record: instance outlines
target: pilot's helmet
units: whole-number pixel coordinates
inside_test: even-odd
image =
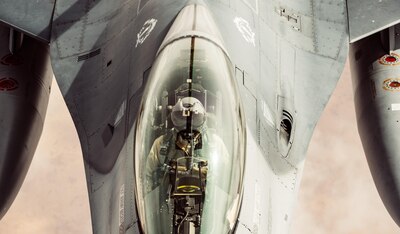
[[[185,97],[178,100],[174,107],[173,107],[171,115],[171,119],[173,123],[175,128],[179,130],[183,130],[187,125],[188,117],[190,117],[193,130],[194,129],[199,129],[204,123],[206,119],[206,115],[204,107],[202,103],[197,99],[193,97]]]

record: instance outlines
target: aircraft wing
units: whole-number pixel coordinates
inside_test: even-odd
[[[400,2],[396,0],[368,1],[355,0],[287,1],[244,1],[210,1],[211,5],[228,7],[234,9],[232,14],[227,14],[212,7],[227,48],[236,67],[236,73],[249,129],[267,161],[271,174],[258,162],[253,163],[249,157],[246,162],[246,183],[247,187],[241,212],[239,223],[251,232],[259,231],[269,233],[284,233],[282,228],[290,218],[293,202],[296,195],[308,146],[315,127],[331,95],[342,72],[348,50],[348,44],[399,22],[398,12],[400,8]],[[268,223],[259,223],[258,216],[268,216]],[[263,194],[264,199],[257,200],[257,194]],[[241,38],[241,44],[231,38]],[[243,53],[253,55],[244,57]],[[252,150],[250,155],[257,155]]]
[[[134,119],[139,105],[138,101],[131,96],[140,89],[143,79],[143,71],[136,73],[130,70],[130,65],[135,63],[132,55],[136,40],[136,34],[145,22],[136,20],[139,13],[145,4],[140,5],[138,0],[130,1],[119,0],[115,1],[68,0],[60,1],[37,0],[33,1],[15,0],[5,0],[0,2],[0,21],[7,25],[44,42],[50,42],[50,49],[53,71],[70,112],[77,130],[81,144],[84,160],[94,233],[138,233],[138,228],[133,190],[133,161],[132,144],[126,143],[128,135],[133,143],[131,132],[133,121],[129,121],[128,116]],[[155,55],[156,49],[147,48],[148,54]],[[143,65],[150,66],[144,60]]]
[[[43,0],[28,1],[22,0],[2,0],[0,3],[0,21],[17,29],[27,34],[43,41],[50,42],[51,25],[55,1]]]
[[[14,28],[45,42],[50,42],[50,50],[53,72],[75,124],[81,144],[86,174],[94,233],[138,233],[138,227],[134,195],[133,151],[134,123],[138,112],[144,85],[158,49],[172,21],[185,3],[184,1],[155,1],[123,0],[110,1],[74,0],[53,1],[41,0],[30,2],[20,0],[14,1],[5,0],[0,2],[0,21]]]
[[[136,15],[137,1],[115,1],[109,3],[105,1],[70,1],[57,2],[54,13],[54,19],[52,31],[51,51],[52,65],[56,79],[75,123],[81,142],[84,157],[89,164],[97,170],[104,173],[109,172],[114,164],[122,147],[126,135],[127,113],[129,85],[129,66],[134,35],[126,29],[133,26],[132,21]],[[138,85],[132,84],[132,89]],[[122,20],[128,21],[123,24]]]
[[[253,232],[272,233],[286,233],[291,217],[291,211],[296,198],[308,145],[317,122],[333,91],[341,74],[347,56],[348,46],[347,18],[346,5],[343,1],[246,1],[231,1],[229,7],[235,9],[231,14],[214,10],[214,15],[224,38],[225,44],[236,67],[236,74],[245,111],[248,128],[259,148],[262,155],[257,159],[255,147],[248,147],[250,157],[246,159],[245,189],[238,230]],[[224,3],[211,1],[216,6]],[[268,161],[266,166],[259,162]],[[240,43],[236,42],[230,38],[238,39]],[[246,57],[242,54],[252,55]],[[259,217],[264,217],[262,222]]]
[[[237,1],[229,7],[236,9],[238,13],[223,17],[216,17],[222,29],[222,34],[231,56],[236,63],[237,78],[242,86],[241,93],[244,98],[251,100],[255,105],[245,105],[245,113],[250,129],[254,135],[277,145],[277,136],[273,135],[263,134],[264,129],[267,133],[269,128],[279,130],[284,111],[290,114],[292,124],[291,149],[278,149],[280,157],[290,161],[295,165],[303,159],[314,128],[341,74],[347,56],[348,42],[346,4],[342,1],[320,1],[316,4],[306,0],[292,2],[288,1],[277,2],[259,1]],[[232,37],[241,38],[242,44],[238,45],[233,43]],[[244,53],[252,53],[251,57],[242,58]],[[222,12],[214,12],[215,16],[222,15]]]
[[[350,42],[354,42],[358,40],[373,34],[396,24],[400,23],[400,18],[398,13],[400,10],[400,1],[396,0],[382,0],[378,1],[374,0],[347,0],[349,26]]]
[[[160,1],[102,0],[97,1],[87,0],[58,0],[55,6],[50,50],[53,69],[57,81],[73,119],[80,139],[84,160],[90,200],[93,227],[94,233],[116,233],[123,230],[129,233],[138,232],[138,227],[134,196],[133,150],[134,138],[134,123],[138,112],[144,85],[155,56],[169,25],[183,5],[182,1]]]

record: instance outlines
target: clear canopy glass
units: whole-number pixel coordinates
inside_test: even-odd
[[[236,222],[242,195],[245,143],[245,128],[233,72],[233,67],[226,55],[217,45],[205,39],[193,37],[189,37],[174,41],[165,47],[158,56],[152,68],[143,98],[136,130],[135,151],[136,197],[141,224],[145,233],[230,233]]]

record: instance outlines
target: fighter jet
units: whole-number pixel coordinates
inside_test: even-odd
[[[1,0],[0,5],[0,135],[0,218],[5,215],[23,182],[42,132],[53,74],[60,88],[78,133],[83,155],[90,203],[93,233],[288,233],[308,146],[314,128],[340,76],[346,57],[350,58],[359,132],[376,186],[387,209],[395,221],[400,225],[400,161],[397,157],[400,99],[400,50],[399,4],[397,0],[307,0],[285,1],[231,0],[77,0],[47,1]]]

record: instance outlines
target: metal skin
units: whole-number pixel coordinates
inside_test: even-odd
[[[349,27],[349,39],[350,43],[355,42],[361,39],[383,30],[391,26],[398,24],[400,20],[398,16],[399,4],[398,0],[383,0],[385,1],[377,0],[347,0],[348,15]]]
[[[239,205],[231,210],[240,209],[238,216],[226,218],[234,220],[229,232],[242,233],[288,233],[292,212],[298,191],[307,149],[315,126],[338,80],[347,56],[349,39],[348,24],[354,32],[353,40],[393,25],[399,17],[391,15],[388,21],[380,21],[358,0],[303,0],[291,1],[237,0],[101,0],[26,1],[4,0],[0,5],[0,21],[6,24],[0,35],[0,53],[5,56],[11,50],[22,56],[24,63],[16,67],[0,65],[0,76],[14,74],[23,92],[12,91],[0,92],[1,109],[7,107],[7,111],[1,111],[0,134],[0,153],[0,171],[0,198],[6,194],[0,206],[9,207],[23,179],[40,135],[46,110],[50,80],[47,47],[25,36],[21,49],[17,51],[20,40],[16,36],[10,44],[8,34],[10,28],[49,43],[51,62],[54,74],[74,122],[81,143],[90,203],[93,233],[143,233],[143,220],[139,220],[140,205],[137,198],[135,168],[135,143],[144,139],[135,135],[135,128],[148,79],[160,50],[164,45],[182,37],[203,38],[220,47],[232,65],[230,69],[239,90],[238,98],[243,105],[246,127],[244,175],[240,182],[243,186]],[[393,105],[386,111],[388,103],[396,104],[396,91],[382,91],[380,80],[376,85],[376,102],[368,101],[370,82],[361,81],[366,77],[374,78],[385,71],[397,72],[396,68],[370,73],[367,68],[384,54],[378,46],[376,37],[372,36],[354,45],[352,51],[358,113],[360,132],[377,186],[390,212],[395,215],[398,204],[398,161],[392,157],[398,141],[392,130],[398,105]],[[359,12],[373,17],[379,27],[365,27],[358,33],[353,30],[365,21],[348,21],[354,18],[347,11],[346,5],[363,8]],[[385,4],[397,12],[393,0]],[[194,5],[195,11],[182,10]],[[363,48],[363,53],[357,54],[358,47]],[[389,40],[389,48],[393,47],[393,40]],[[374,51],[365,50],[373,45]],[[383,160],[376,155],[384,155]],[[185,28],[188,21],[191,27]],[[381,138],[372,138],[383,134]],[[2,208],[2,216],[6,209]],[[13,10],[18,5],[18,11]]]
[[[0,133],[0,218],[3,217],[14,200],[25,177],[34,154],[42,131],[45,116],[49,97],[52,75],[48,54],[48,46],[31,38],[25,36],[22,43],[16,47],[13,56],[10,52],[9,48],[10,32],[9,28],[0,25]]]
[[[358,129],[371,172],[376,186],[386,208],[389,212],[395,222],[400,226],[400,162],[398,145],[400,141],[400,114],[399,110],[400,96],[400,91],[398,87],[398,83],[400,76],[400,60],[397,54],[400,52],[399,47],[399,37],[391,38],[397,42],[392,51],[388,50],[389,39],[386,35],[388,30],[374,34],[351,45],[349,56],[350,60],[354,91],[354,98],[356,110]]]

